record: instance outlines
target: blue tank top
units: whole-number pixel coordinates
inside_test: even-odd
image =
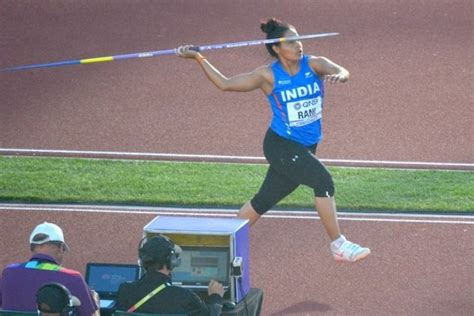
[[[282,137],[299,143],[305,146],[309,146],[319,142],[322,138],[321,122],[324,92],[323,84],[319,77],[313,70],[309,64],[309,56],[304,55],[300,62],[300,69],[298,73],[293,76],[289,75],[284,69],[279,61],[276,61],[271,65],[274,78],[274,87],[271,94],[267,96],[273,113],[273,116],[270,127],[273,131]]]

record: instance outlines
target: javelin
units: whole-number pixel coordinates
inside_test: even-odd
[[[136,53],[124,54],[120,55],[99,57],[71,60],[40,64],[33,64],[0,69],[0,72],[26,70],[40,68],[46,68],[73,65],[88,64],[106,62],[129,59],[153,57],[165,55],[171,55],[176,53],[177,49],[171,49]],[[265,44],[281,43],[282,42],[318,38],[338,35],[340,33],[320,33],[318,34],[312,34],[299,36],[285,37],[270,39],[248,41],[236,42],[198,46],[191,48],[197,51],[202,51],[218,49],[244,47]]]

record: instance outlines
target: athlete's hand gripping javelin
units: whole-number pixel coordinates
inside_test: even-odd
[[[185,46],[181,46],[176,49],[176,55],[180,57],[187,58],[196,58],[197,54],[198,56],[198,51],[197,51],[193,45],[183,45]]]

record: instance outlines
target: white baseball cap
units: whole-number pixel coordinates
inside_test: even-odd
[[[65,243],[64,236],[62,229],[58,225],[48,222],[44,222],[44,223],[37,225],[31,234],[29,240],[31,244],[43,244],[47,242],[56,241],[63,242],[67,250],[69,250],[69,246]],[[46,235],[44,239],[39,240],[35,240],[35,237],[40,234]]]

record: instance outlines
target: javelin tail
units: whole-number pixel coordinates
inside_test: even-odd
[[[165,50],[153,51],[110,56],[98,57],[82,59],[61,61],[49,63],[25,65],[0,69],[0,72],[4,72],[26,70],[41,68],[47,68],[74,65],[98,63],[129,59],[155,57],[165,55],[171,55],[176,53],[176,49],[169,49]],[[197,45],[196,50],[201,51],[229,48],[234,48],[259,45],[266,44],[279,43],[287,41],[302,40],[325,37],[338,35],[340,33],[321,33],[319,34],[313,34],[281,38],[259,40],[236,42],[198,46]]]

